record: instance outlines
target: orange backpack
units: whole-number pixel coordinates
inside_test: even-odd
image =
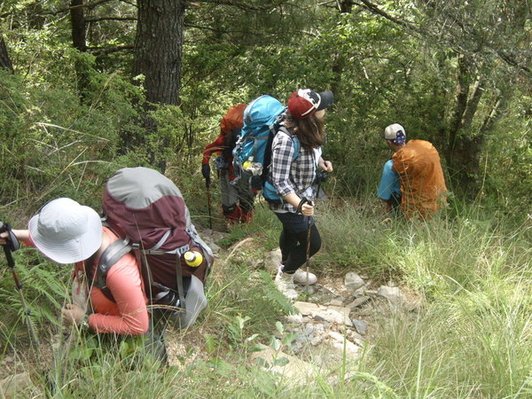
[[[401,193],[402,195],[401,206],[403,212],[406,217],[411,217],[417,214],[423,217],[427,217],[433,214],[441,207],[443,194],[447,191],[440,159],[438,152],[430,142],[423,140],[411,140],[393,155],[393,167],[400,177]]]

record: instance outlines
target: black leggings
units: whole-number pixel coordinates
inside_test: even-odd
[[[321,237],[312,217],[307,217],[293,213],[275,213],[283,225],[283,229],[280,234],[279,243],[282,255],[282,262],[284,266],[283,271],[290,274],[294,272],[307,261],[307,242],[309,223],[310,221],[310,245],[309,258],[318,252],[321,246]]]

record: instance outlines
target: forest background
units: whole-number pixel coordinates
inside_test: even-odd
[[[344,271],[355,267],[383,280],[395,275],[432,304],[449,305],[436,309],[436,320],[448,320],[450,308],[455,318],[488,326],[483,335],[472,326],[471,348],[478,348],[478,358],[467,352],[451,367],[432,369],[426,385],[420,384],[420,370],[396,352],[395,357],[410,364],[386,367],[387,361],[373,352],[365,367],[378,383],[363,386],[372,394],[424,397],[516,397],[530,392],[529,298],[532,159],[530,144],[531,91],[530,4],[527,0],[483,1],[386,0],[332,1],[299,0],[129,0],[0,0],[0,219],[20,226],[48,200],[65,195],[100,210],[102,186],[107,178],[120,167],[144,165],[164,171],[182,189],[196,224],[207,227],[209,218],[205,187],[200,173],[201,149],[217,135],[221,116],[232,105],[268,93],[284,101],[295,88],[331,89],[335,95],[335,105],[328,114],[325,157],[333,162],[336,170],[324,187],[333,201],[323,211],[329,221],[324,224],[324,254],[336,254],[335,261],[322,261],[327,269]],[[390,155],[381,137],[384,127],[397,121],[405,127],[409,138],[429,139],[440,151],[450,193],[448,209],[432,224],[383,226],[375,190],[383,164]],[[52,281],[62,273],[42,259],[25,252],[20,256],[36,323],[51,322],[65,290]],[[6,267],[1,267],[0,294],[9,316],[1,325],[4,355],[14,348],[21,321],[20,305]],[[275,224],[259,209],[258,221],[267,229],[268,246],[275,247]],[[428,355],[428,364],[440,364],[442,336],[435,334],[433,359]],[[254,224],[250,230],[239,226],[232,232],[234,240],[258,229]],[[430,305],[419,325],[436,325]],[[411,353],[431,353],[412,341]],[[458,365],[474,361],[477,374]],[[246,379],[246,387],[256,395],[254,382]],[[261,332],[258,322],[245,333]],[[348,398],[355,387],[344,387]],[[463,334],[454,343],[462,348]],[[218,322],[231,330],[226,318]],[[412,369],[409,377],[398,372]],[[386,335],[380,344],[394,340]]]

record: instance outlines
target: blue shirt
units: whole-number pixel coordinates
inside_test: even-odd
[[[400,194],[400,183],[399,176],[393,169],[393,162],[390,158],[384,165],[382,174],[380,182],[378,187],[377,194],[379,198],[386,201],[391,199],[392,194]]]

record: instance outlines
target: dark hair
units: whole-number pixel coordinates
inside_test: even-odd
[[[314,113],[307,117],[299,119],[293,118],[288,111],[285,120],[285,126],[295,134],[299,139],[302,147],[309,149],[321,146],[325,140],[325,134],[324,123],[322,119],[316,117]]]

